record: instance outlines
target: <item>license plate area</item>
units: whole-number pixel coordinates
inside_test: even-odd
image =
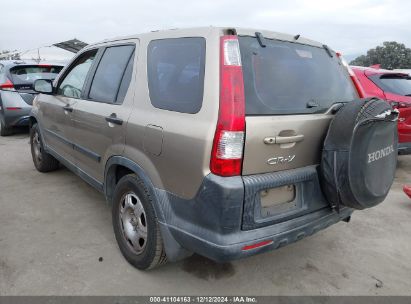
[[[296,218],[323,208],[329,205],[322,193],[318,176],[318,166],[310,166],[297,169],[258,175],[244,176],[243,180],[245,188],[245,197],[244,202],[242,230],[249,230],[280,223]]]
[[[295,185],[286,185],[280,187],[265,189],[260,192],[260,204],[261,216],[264,217],[270,216],[277,213],[288,212],[297,209],[296,193],[296,189]]]

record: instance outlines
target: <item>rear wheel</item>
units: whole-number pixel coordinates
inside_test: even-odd
[[[0,136],[7,136],[12,134],[12,129],[10,127],[6,127],[5,123],[0,118]]]
[[[37,170],[41,172],[47,172],[55,170],[59,168],[59,163],[53,156],[49,154],[44,150],[44,146],[40,134],[39,129],[37,124],[34,124],[30,131],[30,137],[31,151],[33,162]]]
[[[138,178],[135,174],[130,174],[121,178],[116,187],[113,198],[112,216],[114,232],[120,249],[127,261],[135,267],[141,270],[150,269],[165,263],[167,260],[159,227],[152,200],[148,190],[143,181]]]

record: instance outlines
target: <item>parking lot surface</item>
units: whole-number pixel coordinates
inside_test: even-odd
[[[411,295],[411,202],[401,190],[404,183],[411,183],[411,156],[400,156],[395,184],[385,202],[369,210],[355,212],[350,223],[342,222],[303,240],[275,251],[226,264],[218,264],[196,255],[179,263],[171,263],[148,272],[138,271],[127,263],[118,249],[111,226],[111,213],[103,196],[65,168],[51,173],[43,174],[36,171],[32,163],[27,133],[23,133],[0,139],[0,295],[220,295]]]

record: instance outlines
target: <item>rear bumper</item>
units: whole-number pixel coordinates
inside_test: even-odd
[[[411,143],[411,118],[410,117],[406,118],[406,121],[401,122],[399,120],[398,125],[398,136],[400,145],[403,144]],[[400,116],[405,114],[401,113]],[[411,110],[409,115],[411,116]],[[408,107],[407,110],[409,109]]]
[[[351,216],[353,209],[345,208],[338,213],[332,212],[328,209],[321,210],[283,223],[247,231],[241,231],[223,238],[220,243],[214,243],[205,235],[201,236],[194,231],[188,231],[175,227],[167,226],[176,240],[182,247],[219,262],[225,262],[277,249],[284,246],[300,240]],[[267,245],[253,249],[245,250],[245,246],[249,246],[257,243],[269,241]]]
[[[29,126],[29,117],[32,107],[32,106],[26,103],[18,92],[10,91],[0,91],[0,113],[3,121],[7,127]]]
[[[163,190],[156,189],[156,196],[161,207],[162,213],[159,217],[160,223],[163,233],[172,237],[175,242],[165,241],[167,254],[171,260],[176,260],[180,257],[171,255],[182,250],[174,248],[167,248],[171,244],[177,244],[187,251],[197,253],[219,262],[223,262],[240,258],[275,249],[299,240],[350,216],[353,210],[345,207],[338,213],[331,209],[326,203],[319,188],[317,173],[315,166],[279,173],[267,174],[250,177],[221,177],[210,174],[205,177],[198,193],[193,199],[185,200]],[[279,213],[262,218],[259,207],[260,203],[256,197],[261,189],[280,186],[289,183],[295,184],[297,189],[296,202],[296,209],[291,212]],[[266,242],[265,246],[247,250],[243,248],[260,242]]]
[[[8,127],[13,127],[28,126],[29,124],[29,114],[31,109],[27,109],[29,110],[12,110],[16,112],[17,113],[14,113],[10,114],[11,111],[5,113],[4,115],[5,125]]]
[[[407,142],[409,143],[399,143],[398,148],[398,153],[402,155],[407,154],[411,154],[411,142]]]

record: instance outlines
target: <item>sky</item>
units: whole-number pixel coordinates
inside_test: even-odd
[[[29,50],[74,38],[90,43],[113,37],[134,34],[160,29],[206,26],[248,27],[301,35],[328,45],[334,50],[342,52],[347,59],[352,59],[385,41],[398,41],[411,48],[411,1],[407,0],[286,0],[279,1],[252,0],[193,0],[189,1],[177,0],[65,0],[0,0],[0,9],[2,13],[0,19],[0,50],[8,49]],[[60,59],[72,57],[71,53],[53,48],[47,47],[40,49],[41,57],[57,57],[48,59]],[[26,52],[24,56],[37,56],[37,50]]]

